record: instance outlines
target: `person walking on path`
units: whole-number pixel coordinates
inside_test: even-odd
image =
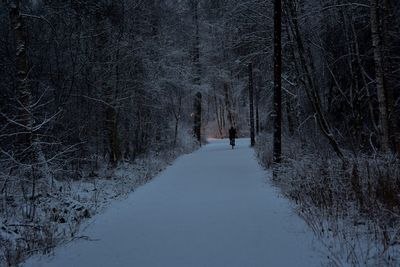
[[[235,143],[236,133],[237,135],[236,129],[232,126],[229,130],[229,134],[230,144],[232,147],[232,149],[234,149]]]

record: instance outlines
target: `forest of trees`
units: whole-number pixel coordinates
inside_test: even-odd
[[[196,40],[195,7],[187,3],[176,6],[174,1],[107,1],[0,1],[0,54],[2,59],[0,63],[0,185],[1,198],[0,213],[4,225],[48,225],[53,219],[43,219],[44,216],[60,217],[49,212],[48,204],[41,206],[48,198],[63,202],[67,194],[67,186],[71,181],[113,177],[112,170],[123,164],[135,163],[139,158],[156,156],[163,153],[174,155],[187,151],[195,142],[192,136],[192,119],[194,93],[199,81],[195,57]],[[47,236],[41,227],[34,228],[38,233],[23,239],[24,233],[33,229],[19,227],[16,241],[8,236],[15,236],[14,228],[8,227],[0,237],[1,257],[10,264],[25,257],[25,251],[45,249],[47,245],[39,241]],[[105,176],[103,168],[109,171]]]
[[[267,167],[272,164],[272,133],[279,124],[274,118],[282,117],[282,163],[274,166],[286,194],[308,210],[322,210],[330,216],[343,219],[350,202],[357,207],[353,212],[371,218],[379,230],[376,238],[386,249],[400,240],[394,226],[400,221],[400,169],[398,155],[400,146],[400,2],[393,0],[210,0],[54,0],[1,0],[0,5],[0,151],[0,217],[4,225],[34,225],[37,234],[15,240],[9,239],[11,229],[18,229],[20,237],[24,227],[8,228],[0,237],[0,247],[7,248],[7,253],[0,254],[1,260],[14,264],[32,253],[50,249],[42,243],[27,239],[45,239],[44,229],[35,225],[46,224],[37,215],[43,202],[61,190],[63,183],[96,177],[103,179],[100,169],[113,170],[126,163],[134,164],[137,159],[174,151],[174,157],[209,137],[223,138],[231,125],[237,127],[240,136],[250,135],[249,87],[254,93],[254,110],[253,115],[258,156]],[[281,2],[281,48],[274,43],[274,2]],[[274,93],[277,77],[281,77],[281,116],[277,116]],[[274,48],[282,51],[282,68],[274,80]],[[364,210],[373,206],[373,216]]]

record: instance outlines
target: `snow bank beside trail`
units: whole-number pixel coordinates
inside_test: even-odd
[[[24,214],[32,209],[21,199],[14,197],[9,207],[0,217],[0,266],[17,266],[19,262],[36,253],[49,253],[60,244],[84,237],[80,235],[80,228],[87,226],[93,216],[104,211],[115,199],[122,199],[141,185],[149,181],[173,161],[179,155],[193,150],[193,145],[187,144],[184,148],[175,151],[157,152],[136,159],[134,163],[123,162],[115,169],[108,169],[106,163],[94,172],[85,174],[78,180],[69,180],[58,181],[48,195],[39,195],[35,201],[35,217],[33,221],[26,218]]]
[[[330,266],[400,266],[400,162],[398,158],[391,154],[371,156],[360,154],[355,158],[348,157],[349,163],[345,168],[339,158],[331,152],[324,150],[317,150],[311,145],[303,144],[295,138],[286,137],[283,148],[285,160],[276,170],[277,175],[273,185],[279,188],[284,196],[296,204],[297,213],[302,217],[325,246],[328,252]],[[267,166],[272,162],[272,135],[265,134],[258,137],[258,146],[256,147],[260,161]]]
[[[255,266],[320,266],[325,259],[321,252],[314,245],[314,236],[302,220],[293,212],[289,202],[278,194],[264,179],[269,174],[262,170],[255,159],[253,150],[248,147],[249,139],[238,140],[236,149],[232,150],[226,140],[214,141],[193,154],[183,156],[149,183],[141,187],[126,199],[112,204],[105,213],[96,217],[90,227],[81,234],[93,241],[77,240],[55,250],[55,257],[36,257],[26,261],[25,266],[77,266],[142,266],[172,266],[176,267],[205,266]]]

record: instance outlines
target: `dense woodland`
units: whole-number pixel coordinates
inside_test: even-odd
[[[208,137],[223,138],[229,126],[236,126],[240,136],[248,136],[254,120],[257,150],[261,163],[274,167],[276,184],[299,205],[299,211],[318,234],[325,237],[327,228],[348,223],[363,228],[351,229],[354,234],[369,229],[372,237],[365,237],[379,247],[366,253],[368,260],[358,258],[362,246],[348,253],[347,262],[355,266],[366,264],[372,259],[395,265],[400,238],[397,227],[400,220],[400,90],[400,2],[393,0],[282,0],[281,33],[282,68],[280,73],[282,104],[276,103],[276,66],[274,62],[274,1],[260,0],[119,0],[81,1],[1,0],[0,5],[0,158],[0,222],[4,225],[0,236],[1,260],[12,266],[35,252],[47,252],[71,232],[54,235],[60,221],[47,203],[53,198],[62,203],[71,196],[64,186],[73,182],[109,179],[121,165],[134,165],[142,158],[173,157],[192,149]],[[273,157],[272,136],[278,115],[274,106],[282,112],[282,154],[280,163]],[[337,236],[347,228],[335,227]],[[35,234],[25,234],[34,228]],[[349,241],[349,250],[355,246]]]

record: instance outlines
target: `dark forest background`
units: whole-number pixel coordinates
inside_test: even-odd
[[[109,178],[124,164],[136,164],[138,160],[165,157],[173,158],[200,145],[194,130],[200,129],[202,143],[207,137],[222,138],[231,125],[237,127],[240,137],[249,135],[249,63],[253,66],[254,103],[257,152],[261,162],[267,166],[272,166],[273,96],[273,55],[274,39],[273,2],[264,0],[129,0],[67,0],[1,0],[0,7],[0,211],[4,228],[0,240],[5,252],[0,255],[10,266],[36,251],[47,251],[49,234],[42,230],[60,222],[44,203],[52,197],[64,202],[65,183]],[[400,166],[398,156],[400,147],[400,2],[392,0],[283,0],[282,21],[283,162],[275,167],[276,181],[286,195],[298,203],[300,212],[319,234],[342,220],[354,225],[368,225],[375,229],[373,242],[381,245],[373,254],[386,263],[393,264],[392,252],[399,240],[398,226],[400,215]],[[39,226],[35,234],[21,238],[26,223]],[[198,119],[198,93],[201,93],[201,127],[193,122]],[[348,261],[356,266],[361,260],[355,256]]]

